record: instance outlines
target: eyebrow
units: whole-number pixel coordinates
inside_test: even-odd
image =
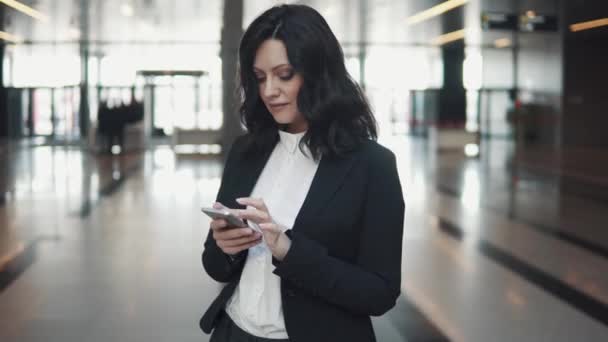
[[[278,65],[272,68],[271,70],[273,70],[273,71],[281,67],[286,66],[290,66],[290,64],[284,63],[279,65]],[[254,66],[254,71],[259,71],[261,72],[264,71],[259,68]]]

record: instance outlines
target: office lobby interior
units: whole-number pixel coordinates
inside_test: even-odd
[[[200,259],[211,220],[200,211],[214,202],[221,183],[226,153],[244,129],[238,117],[237,78],[238,44],[245,28],[266,9],[284,3],[309,5],[323,15],[342,46],[347,71],[365,92],[378,124],[378,142],[395,153],[405,204],[402,249],[401,294],[390,312],[371,319],[378,342],[417,341],[608,341],[608,68],[608,2],[601,0],[288,0],[0,0],[0,269],[0,342],[209,341],[198,321],[224,285],[207,276]]]

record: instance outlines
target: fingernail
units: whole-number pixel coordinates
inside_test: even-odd
[[[239,203],[241,203],[243,199],[244,198],[238,198],[235,200]]]

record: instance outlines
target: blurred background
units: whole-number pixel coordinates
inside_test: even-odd
[[[608,2],[604,0],[304,0],[286,2],[311,5],[324,16],[342,45],[349,74],[364,88],[380,126],[380,142],[396,154],[407,207],[404,226],[402,294],[393,310],[373,321],[380,341],[608,341],[608,37]],[[238,43],[245,27],[267,8],[283,2],[264,0],[0,0],[0,341],[205,341],[209,338],[198,329],[198,320],[221,287],[206,275],[199,260],[209,221],[199,208],[213,202],[220,183],[224,154],[240,131],[235,93]]]

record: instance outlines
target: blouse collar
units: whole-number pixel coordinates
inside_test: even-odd
[[[303,136],[305,135],[306,131],[298,133],[290,133],[285,131],[279,130],[280,142],[286,149],[289,153],[294,154],[298,149],[298,147]]]

